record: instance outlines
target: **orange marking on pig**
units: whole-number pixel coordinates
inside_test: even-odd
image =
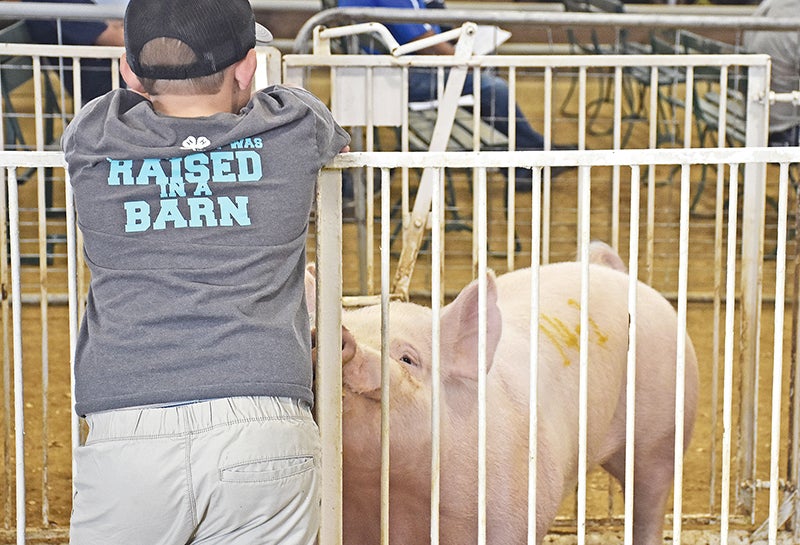
[[[561,319],[542,314],[540,321],[540,329],[558,351],[562,357],[564,366],[570,365],[572,361],[567,354],[567,350],[579,350],[580,324],[576,324],[572,329]],[[589,323],[592,333],[594,333],[595,343],[599,346],[603,346],[608,342],[609,336],[604,334],[595,321],[589,316]],[[573,299],[568,299],[567,305],[580,310],[580,304]]]
[[[599,346],[603,346],[607,343],[609,338],[607,334],[603,333],[600,329],[597,323],[589,315],[588,321],[592,331],[595,333],[597,339],[597,343]],[[573,299],[568,299],[568,305],[573,307],[580,311],[580,303]],[[579,326],[575,329],[579,332]]]
[[[577,343],[573,335],[561,320],[542,314],[540,324],[540,329],[558,351],[562,357],[564,366],[570,365],[571,361],[567,354],[567,348],[572,347],[576,347]]]

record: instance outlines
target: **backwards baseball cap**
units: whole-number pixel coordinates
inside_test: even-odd
[[[244,58],[249,50],[259,43],[266,43],[272,40],[272,34],[264,27],[256,22],[249,0],[130,0],[126,10],[124,25],[124,33],[127,61],[133,72],[141,78],[174,80],[200,77],[215,73]],[[144,45],[156,38],[173,38],[181,41],[193,50],[197,58],[192,64],[176,66],[164,65],[143,65],[140,61],[140,54]]]

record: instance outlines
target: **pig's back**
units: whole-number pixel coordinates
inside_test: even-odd
[[[572,315],[580,313],[581,283],[582,264],[575,262],[564,262],[540,266],[539,278],[540,294],[539,306],[541,315]],[[627,304],[629,276],[624,272],[601,265],[590,264],[590,315],[605,319],[616,317],[627,323]],[[497,276],[498,302],[503,314],[503,327],[518,328],[528,331],[531,302],[531,268],[525,268]],[[676,316],[674,309],[662,295],[646,284],[638,282],[638,294],[637,305],[642,316],[658,315],[661,320]]]
[[[554,384],[574,381],[577,376],[580,356],[581,264],[573,262],[543,265],[540,269],[540,294],[538,344],[540,372]],[[626,273],[599,265],[590,265],[590,288],[588,345],[592,371],[610,381],[605,387],[616,389],[624,372],[629,341],[628,290],[629,277]],[[497,278],[498,302],[503,317],[502,336],[495,363],[507,384],[527,384],[530,350],[531,269],[520,269]],[[658,358],[644,357],[647,347],[637,346],[637,358],[640,366],[659,376],[674,367],[676,343],[676,313],[671,304],[662,296],[646,284],[639,282],[637,302],[637,336],[651,348],[658,347]],[[555,390],[544,392],[545,397],[560,395]]]

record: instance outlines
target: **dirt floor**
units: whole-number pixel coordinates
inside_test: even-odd
[[[25,304],[22,315],[23,329],[25,433],[26,515],[34,544],[56,536],[54,542],[63,542],[69,519],[71,465],[68,310],[61,299],[65,291],[65,246],[56,240],[50,248],[54,255],[45,273],[31,264],[23,269],[24,294],[32,299],[41,294],[56,300],[52,305]],[[722,369],[714,367],[715,354],[722,355],[722,344],[715,344],[713,301],[700,295],[688,304],[688,327],[700,361],[702,398],[694,437],[685,458],[682,511],[687,529],[718,528],[722,454]],[[645,264],[645,247],[643,243],[641,276],[670,297],[677,293],[677,228],[679,188],[666,171],[656,173],[655,233],[651,266]],[[769,479],[769,416],[772,402],[772,326],[775,261],[768,257],[765,261],[758,404],[756,477],[760,482]],[[453,173],[459,214],[452,213],[446,240],[445,289],[451,297],[472,278],[471,232],[471,199],[469,178],[463,173]],[[715,208],[713,186],[704,192],[691,223],[689,291],[694,294],[709,294],[714,280],[714,224],[708,213]],[[553,216],[551,222],[551,261],[568,260],[574,255],[576,230],[577,184],[575,173],[566,173],[553,187]],[[0,512],[4,515],[0,543],[13,532],[15,458],[11,414],[14,400],[6,396],[0,411],[5,417],[3,474]],[[490,186],[490,266],[501,272],[507,268],[503,232],[505,219],[503,178],[494,172]],[[601,473],[592,474],[589,493],[589,517],[605,523],[621,515],[623,506],[618,486]],[[611,173],[601,170],[593,174],[592,237],[610,240]],[[519,246],[513,259],[515,268],[530,264],[530,194],[519,195],[516,210],[516,234]],[[359,293],[357,223],[347,220],[344,239],[345,293]],[[787,318],[784,330],[782,437],[788,437],[788,403],[791,337],[791,305],[787,305]],[[734,527],[743,531],[757,527],[766,517],[767,491],[758,491],[753,515],[737,515]],[[426,294],[430,283],[430,254],[422,252],[412,283],[412,292]],[[9,300],[4,298],[2,320],[5,325],[3,344],[7,361],[11,351]],[[766,253],[774,253],[776,233],[773,208],[768,207]],[[570,533],[573,500],[566,500],[557,530]],[[36,213],[27,210],[23,230],[35,239]],[[575,138],[573,121],[558,133],[561,143]],[[790,279],[794,277],[795,240],[788,246]],[[783,440],[781,446],[780,473],[785,476],[788,447]],[[739,483],[737,456],[741,453],[735,443],[732,459],[735,483]],[[35,199],[33,180],[23,185],[23,198]],[[63,232],[58,217],[51,218],[48,233]],[[740,399],[734,397],[734,429],[738,429]],[[628,195],[623,182],[622,217],[625,222]],[[35,254],[35,244],[23,247],[23,254]],[[55,195],[63,195],[63,183],[56,182]],[[590,146],[601,148],[603,139],[590,140]],[[11,383],[11,372],[5,369],[4,384]],[[621,235],[620,248],[627,248],[626,234]],[[786,296],[793,296],[789,279]],[[537,112],[530,107],[531,116],[536,120]],[[734,377],[741,375],[735,366]]]

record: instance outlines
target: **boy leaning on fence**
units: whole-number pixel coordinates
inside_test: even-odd
[[[319,434],[312,417],[310,338],[304,292],[305,240],[318,170],[348,144],[348,136],[318,99],[302,89],[275,86],[252,93],[256,43],[272,36],[256,23],[248,0],[130,0],[125,17],[126,54],[120,68],[131,90],[116,90],[89,103],[67,128],[62,138],[92,281],[75,356],[76,412],[86,417],[89,429],[85,445],[77,447],[70,543],[82,545],[196,543],[236,545],[263,543],[313,544],[319,523]]]

